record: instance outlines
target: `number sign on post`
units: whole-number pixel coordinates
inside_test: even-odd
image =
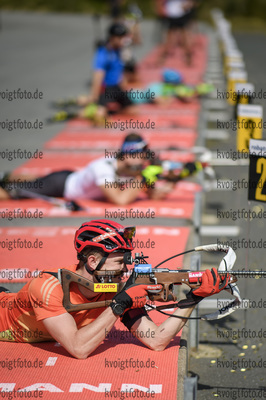
[[[248,200],[260,201],[261,202],[266,202],[266,141],[262,140],[258,140],[250,139],[250,148],[249,146],[250,154],[249,179]]]

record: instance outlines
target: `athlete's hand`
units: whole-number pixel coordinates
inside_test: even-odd
[[[161,186],[156,187],[152,188],[153,189],[148,192],[149,198],[151,198],[153,200],[161,200],[165,198],[169,193],[171,193],[174,188],[174,183],[170,182],[163,182],[165,183]]]
[[[201,162],[197,161],[195,162],[187,162],[184,166],[182,170],[179,175],[180,179],[183,179],[189,176],[194,174],[199,171],[203,169],[202,164]]]
[[[202,282],[199,288],[192,290],[186,295],[187,299],[181,300],[178,304],[179,308],[185,308],[193,306],[197,304],[204,298],[218,293],[225,288],[228,284],[229,278],[228,274],[223,275],[219,275],[216,268],[212,268],[212,270],[207,270],[203,272],[202,278]]]
[[[228,284],[229,279],[229,275],[227,274],[223,275],[219,275],[217,270],[216,268],[212,268],[212,270],[205,270],[202,276],[202,282],[199,288],[193,290],[193,294],[199,296],[203,297],[207,297],[218,293],[225,288]]]
[[[83,106],[85,106],[91,103],[92,102],[93,102],[92,96],[88,95],[83,95],[79,96],[77,100],[78,104],[78,105]]]
[[[153,183],[155,183],[157,180],[159,175],[162,174],[163,170],[162,166],[158,165],[149,165],[144,170],[143,169],[141,173],[146,183],[150,185]]]
[[[147,301],[148,292],[153,293],[158,293],[163,289],[162,285],[158,284],[150,284],[146,285],[142,284],[131,284],[128,286],[126,284],[122,291],[115,295],[112,300],[116,303],[121,305],[123,309],[123,312],[132,308],[143,308]]]

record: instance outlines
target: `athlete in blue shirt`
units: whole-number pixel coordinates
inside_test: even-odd
[[[128,33],[127,29],[122,23],[115,23],[108,29],[108,39],[106,43],[99,46],[94,56],[93,63],[93,72],[92,87],[90,96],[79,99],[79,105],[85,105],[93,103],[99,105],[97,108],[97,117],[101,119],[107,115],[107,107],[108,103],[118,103],[121,108],[128,107],[133,104],[124,91],[123,84],[123,77],[124,63],[121,57],[120,52],[123,46],[125,38]],[[82,112],[82,117],[87,117],[85,108]]]

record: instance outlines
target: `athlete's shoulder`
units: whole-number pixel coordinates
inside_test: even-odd
[[[110,50],[105,46],[101,46],[96,49],[95,54],[94,56],[95,60],[100,60],[98,59],[102,60],[107,59],[110,53]]]
[[[29,285],[28,292],[29,296],[35,300],[35,302],[37,298],[38,300],[48,304],[49,300],[51,296],[55,298],[55,297],[61,300],[63,297],[63,290],[57,274],[58,270],[54,270],[44,271],[40,272],[39,276],[33,279]],[[66,269],[74,272],[76,271],[77,265],[70,265]]]
[[[33,279],[29,285],[28,290],[28,294],[31,300],[36,301],[44,303],[48,303],[51,296],[51,294],[55,295],[60,298],[63,298],[63,292],[62,287],[59,280],[54,276],[48,273],[44,273]]]
[[[106,152],[106,156],[104,157],[99,158],[93,161],[92,161],[90,165],[91,169],[95,169],[98,173],[99,172],[99,168],[105,167],[106,168],[112,169],[115,168],[116,164],[115,152]]]

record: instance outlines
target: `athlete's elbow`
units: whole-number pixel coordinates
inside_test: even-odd
[[[120,197],[122,198],[117,197],[114,201],[115,204],[119,206],[125,206],[129,204],[131,202],[126,198]]]
[[[75,349],[71,351],[71,355],[72,354],[74,358],[82,360],[82,359],[86,359],[88,356],[88,354],[84,353],[85,352],[80,349]]]
[[[168,344],[159,343],[153,342],[155,343],[149,343],[149,345],[150,349],[157,352],[161,352],[161,351],[165,350],[165,349],[167,345]]]
[[[153,346],[152,350],[157,352],[161,352],[161,351],[165,350],[166,346],[162,345],[158,345],[154,347]]]
[[[76,358],[82,360],[86,359],[90,354],[91,352],[86,351],[86,352],[80,347],[75,347],[71,352],[72,355]]]

